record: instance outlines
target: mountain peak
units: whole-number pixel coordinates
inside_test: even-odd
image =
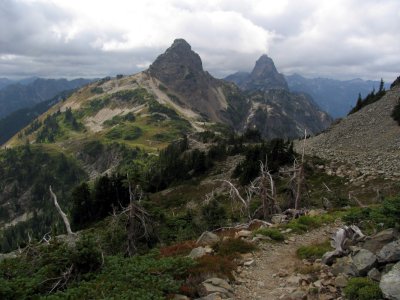
[[[203,72],[202,62],[200,56],[192,50],[190,44],[183,39],[175,39],[173,43],[163,54],[159,55],[155,61],[150,65],[149,70],[150,74],[167,84],[178,79],[183,79],[186,77]]]
[[[255,66],[252,71],[250,75],[250,83],[254,89],[283,89],[287,90],[288,88],[286,81],[283,75],[278,72],[272,59],[265,54],[263,54],[256,62]]]
[[[185,40],[180,38],[176,39],[175,39],[173,43],[169,49],[179,48],[183,49],[187,51],[191,51],[191,47],[189,43]]]

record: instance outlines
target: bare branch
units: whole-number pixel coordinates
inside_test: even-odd
[[[57,197],[53,191],[52,190],[51,186],[49,186],[50,193],[54,201],[54,203],[58,211],[62,218],[66,228],[68,235],[74,235],[74,234],[71,229],[70,223],[67,216],[62,210],[59,204],[58,205]]]

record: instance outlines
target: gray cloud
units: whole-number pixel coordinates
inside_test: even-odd
[[[340,0],[332,1],[302,0],[273,1],[267,0],[218,0],[192,1],[188,0],[136,1],[115,0],[111,2],[98,1],[95,6],[90,1],[66,0],[0,0],[0,77],[42,76],[49,77],[99,77],[121,73],[130,74],[142,70],[160,54],[177,37],[185,38],[202,57],[204,67],[218,78],[239,70],[250,71],[259,55],[266,53],[272,57],[280,71],[287,74],[296,72],[308,76],[321,76],[342,79],[358,77],[369,79],[383,78],[389,82],[400,74],[400,2],[396,0]]]

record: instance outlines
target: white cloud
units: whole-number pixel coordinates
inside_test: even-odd
[[[400,45],[400,2],[396,0],[318,0],[247,0],[143,0],[139,1],[119,0],[107,1],[73,0],[1,0],[0,5],[0,57],[14,54],[13,60],[0,59],[0,76],[23,75],[55,76],[74,75],[100,76],[119,73],[133,73],[145,67],[176,38],[185,38],[202,57],[205,68],[218,77],[237,70],[250,70],[260,54],[267,53],[274,59],[279,70],[286,73],[297,72],[311,76],[323,76],[339,78],[359,77],[376,79],[382,77],[392,80],[398,73]]]

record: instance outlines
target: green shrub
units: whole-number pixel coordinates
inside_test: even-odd
[[[188,269],[194,264],[192,260],[185,258],[158,258],[156,253],[128,258],[120,256],[106,257],[104,266],[101,272],[94,278],[88,281],[83,281],[73,287],[54,295],[52,299],[161,299],[165,299],[168,294],[177,292],[182,282],[180,279],[185,278]]]
[[[382,293],[377,283],[373,282],[371,279],[364,277],[357,277],[349,280],[348,284],[344,290],[347,299],[356,300],[373,300],[382,299],[383,297]]]
[[[241,253],[247,253],[256,250],[256,246],[253,244],[248,242],[241,239],[234,239],[230,238],[230,239],[225,240],[218,243],[214,246],[214,249],[218,255],[226,256],[235,255]]]
[[[399,126],[400,124],[400,98],[398,102],[393,109],[392,114],[391,112],[391,116],[398,124]]]
[[[268,228],[263,228],[255,231],[254,234],[259,234],[270,237],[272,240],[279,241],[284,241],[284,236],[278,229]]]
[[[124,140],[134,140],[138,138],[142,135],[142,131],[141,128],[135,126],[135,127],[130,128],[125,132],[123,136]]]
[[[395,197],[385,198],[380,206],[369,207],[361,208],[352,208],[344,217],[343,215],[343,220],[348,224],[357,224],[361,229],[365,230],[369,230],[375,228],[379,225],[388,228],[395,227],[399,226],[400,214],[400,195]]]
[[[314,260],[320,258],[327,252],[331,250],[330,241],[325,241],[327,242],[306,246],[302,246],[298,248],[296,252],[298,257],[302,259],[312,259]]]
[[[297,219],[292,220],[288,223],[287,227],[291,229],[295,232],[305,232],[309,230],[314,228],[318,228],[321,224],[322,223],[320,219],[316,217],[306,216],[301,216]]]
[[[189,274],[194,277],[200,277],[199,283],[210,276],[210,275],[215,276],[222,278],[227,278],[234,281],[233,272],[237,267],[236,265],[230,257],[213,256],[209,255],[204,256],[197,259],[197,264],[193,267],[189,269]]]
[[[208,230],[212,230],[217,228],[222,227],[225,225],[227,216],[225,209],[218,201],[214,200],[212,200],[212,201],[203,207],[201,213]]]

